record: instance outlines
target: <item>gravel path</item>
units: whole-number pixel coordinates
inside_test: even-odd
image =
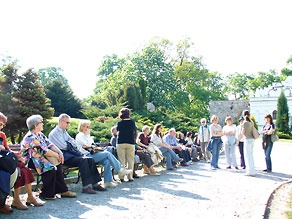
[[[105,192],[100,192],[95,195],[88,195],[80,193],[81,187],[80,183],[76,185],[70,184],[69,186],[71,190],[78,192],[78,197],[73,199],[58,199],[54,201],[47,201],[44,207],[31,207],[26,211],[15,210],[13,214],[8,216],[0,215],[0,218],[26,219],[27,218],[49,219],[56,218],[109,218],[113,219],[118,218],[132,219],[145,218],[169,219],[182,217],[187,218],[262,218],[265,210],[268,199],[273,190],[283,183],[291,180],[292,174],[291,164],[292,156],[292,144],[276,142],[272,151],[273,173],[265,173],[260,170],[265,169],[264,154],[259,140],[257,139],[254,152],[255,156],[255,164],[257,171],[257,177],[251,177],[245,176],[243,170],[225,170],[225,158],[224,154],[220,156],[219,165],[222,169],[214,171],[210,170],[209,164],[202,161],[188,167],[180,167],[174,171],[166,171],[161,168],[161,176],[151,176],[145,175],[140,171],[138,171],[139,175],[144,176],[132,182],[126,182],[118,185],[118,187]]]

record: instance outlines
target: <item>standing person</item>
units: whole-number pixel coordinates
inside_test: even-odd
[[[210,151],[207,150],[207,146],[210,139],[210,131],[205,118],[202,118],[201,121],[201,125],[198,132],[199,136],[200,144],[203,155],[206,162],[210,162],[210,160],[211,156]]]
[[[212,125],[211,123],[210,128],[210,134],[211,138],[208,145],[208,150],[211,151],[212,155],[211,166],[211,170],[220,169],[218,165],[219,155],[220,150],[222,146],[222,142],[221,137],[223,134],[222,128],[218,123],[218,117],[215,115],[214,114],[211,118]]]
[[[64,180],[64,176],[61,169],[60,165],[55,166],[48,161],[47,157],[54,157],[58,159],[63,164],[64,158],[62,152],[52,143],[48,140],[46,136],[42,133],[43,129],[43,120],[42,116],[38,115],[33,115],[27,118],[26,123],[29,130],[22,140],[21,147],[24,155],[28,161],[28,166],[35,169],[38,174],[42,176],[42,180],[43,184],[42,191],[39,196],[47,200],[56,200],[56,194],[61,193],[61,197],[69,197],[71,198],[76,197],[76,193],[69,191],[66,184]]]
[[[236,134],[238,145],[240,156],[241,166],[244,170],[246,168],[244,154],[244,135],[242,133],[244,118],[242,115],[239,120],[239,124],[236,129]]]
[[[94,145],[94,142],[92,136],[90,136],[90,121],[88,120],[80,120],[78,127],[78,133],[76,136],[76,142],[78,146],[81,145],[78,148],[80,152],[86,156],[91,157],[93,158],[95,162],[104,166],[104,183],[105,187],[116,187],[117,185],[112,181],[113,177],[111,167],[112,166],[116,171],[119,175],[121,177],[132,172],[132,170],[127,170],[123,168],[121,164],[115,157],[111,152],[105,150],[94,153],[90,153],[90,149],[92,149],[92,145]]]
[[[244,156],[246,160],[246,176],[255,176],[255,170],[253,152],[254,144],[254,140],[252,132],[253,126],[254,125],[252,121],[250,119],[250,114],[248,110],[244,110],[242,116],[244,117],[244,121],[243,125],[242,134],[243,134],[245,138],[244,143]]]
[[[177,163],[183,160],[183,159],[178,157],[172,149],[173,149],[173,147],[165,143],[162,138],[162,125],[160,124],[156,124],[152,132],[151,139],[150,141],[156,146],[157,146],[162,153],[166,158],[166,166],[167,170],[173,170],[174,168],[172,162],[172,161],[176,163]]]
[[[237,164],[235,152],[236,142],[237,144],[236,133],[236,127],[233,123],[232,125],[232,118],[230,117],[226,117],[225,121],[226,125],[223,128],[223,139],[225,151],[227,167],[225,168],[230,170],[232,165],[235,169],[238,169]]]
[[[122,167],[126,167],[128,164],[128,169],[129,169],[133,170],[134,168],[135,142],[136,136],[136,131],[137,129],[135,123],[130,117],[130,110],[127,108],[122,108],[119,113],[119,118],[121,119],[117,124],[117,129],[118,133],[117,138],[117,147],[116,145],[118,157],[122,165]],[[128,175],[128,179],[129,181],[133,181],[133,173],[129,174]],[[124,177],[120,177],[120,181],[124,181]]]
[[[269,114],[268,114],[264,117],[265,119],[265,124],[262,129],[261,134],[262,132],[262,144],[264,151],[265,155],[266,167],[266,169],[262,171],[266,172],[270,172],[272,171],[271,152],[273,147],[273,143],[271,139],[271,135],[274,133],[275,129],[275,125],[274,125],[272,116]]]
[[[66,130],[70,124],[70,116],[64,113],[59,116],[57,126],[49,133],[49,137],[50,141],[54,144],[60,149],[61,149],[64,155],[64,164],[66,165],[75,167],[76,165],[79,169],[82,181],[83,188],[82,189],[82,193],[92,194],[96,194],[95,190],[100,191],[107,191],[103,186],[99,184],[102,180],[100,175],[96,167],[95,161],[91,158],[80,155],[80,156],[73,154],[69,151],[67,144],[72,144],[73,147],[78,148],[75,139],[70,136]]]
[[[42,202],[38,202],[34,196],[32,192],[32,187],[31,183],[34,182],[34,178],[32,172],[29,168],[25,167],[26,163],[26,160],[22,157],[21,153],[17,153],[18,160],[18,164],[19,176],[14,186],[14,194],[13,198],[12,207],[13,207],[20,210],[27,210],[28,208],[26,205],[21,202],[20,195],[20,188],[24,185],[27,193],[27,199],[26,203],[29,203],[34,205],[35,206],[42,206],[43,204]],[[2,149],[9,150],[10,150],[5,133],[1,131],[0,134],[0,138],[2,142]],[[7,121],[7,119],[5,115],[1,113],[0,114],[0,130],[2,129]]]

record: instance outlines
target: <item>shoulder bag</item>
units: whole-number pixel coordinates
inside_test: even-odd
[[[0,169],[5,171],[11,174],[14,173],[15,170],[17,166],[18,162],[17,156],[12,152],[8,150],[1,150],[0,153]]]
[[[279,139],[278,135],[274,132],[271,136],[271,141],[274,142],[278,141]]]
[[[68,140],[66,143],[67,143],[67,151],[72,154],[78,156],[83,156],[83,155],[77,148],[72,145],[72,142],[71,144]]]
[[[257,129],[255,128],[253,124],[252,125],[252,134],[254,139],[255,139],[259,138],[259,133]]]

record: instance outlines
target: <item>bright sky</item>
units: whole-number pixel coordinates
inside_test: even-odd
[[[103,56],[116,53],[121,57],[128,53],[132,53],[145,45],[152,37],[157,36],[168,39],[175,43],[179,40],[189,36],[195,44],[196,53],[202,55],[205,64],[210,71],[216,71],[223,74],[237,72],[255,73],[260,71],[279,70],[286,66],[286,61],[292,54],[292,33],[291,18],[292,0],[247,0],[243,1],[235,0],[107,0],[103,1],[93,0],[52,0],[48,1],[32,0],[0,0],[0,54],[9,55],[17,59],[24,70],[32,67],[36,69],[53,66],[64,69],[64,73],[76,95],[82,98],[90,95],[95,86],[97,69],[101,62]]]

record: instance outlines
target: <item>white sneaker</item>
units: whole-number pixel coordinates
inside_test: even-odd
[[[104,183],[105,188],[113,188],[117,187],[117,184],[116,184],[112,182],[106,182],[108,183]]]
[[[122,176],[130,174],[134,171],[131,170],[128,170],[124,168],[121,168],[119,172],[118,173],[119,176],[124,177]]]

